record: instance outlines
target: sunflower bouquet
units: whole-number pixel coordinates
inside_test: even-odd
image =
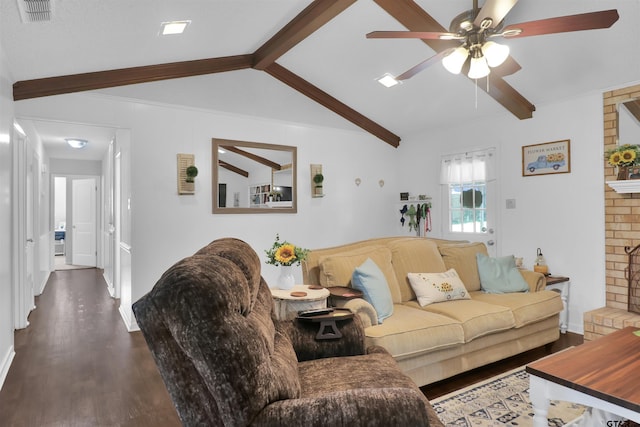
[[[309,250],[294,245],[286,241],[280,241],[279,235],[276,235],[275,241],[270,249],[265,251],[267,258],[266,263],[278,266],[281,265],[285,266],[298,265],[305,259],[309,251]]]
[[[617,166],[626,167],[640,165],[640,147],[637,145],[623,144],[625,145],[620,145],[615,148],[605,152],[605,156],[608,162],[612,166]]]

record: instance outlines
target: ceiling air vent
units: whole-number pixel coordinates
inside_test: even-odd
[[[24,23],[43,22],[51,21],[53,17],[53,0],[17,0],[21,15],[22,20]]]

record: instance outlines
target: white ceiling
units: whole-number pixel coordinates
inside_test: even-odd
[[[1,0],[0,5],[0,37],[14,81],[136,66],[252,53],[308,5],[311,1],[291,0],[53,0],[55,7],[53,21],[44,23],[22,23],[16,0]],[[473,82],[462,76],[451,75],[437,64],[394,88],[384,88],[374,80],[386,72],[397,75],[434,54],[433,50],[419,40],[373,40],[364,38],[366,33],[376,30],[404,30],[402,26],[371,0],[358,0],[355,4],[278,59],[278,63],[401,137],[436,126],[444,126],[497,114],[506,114],[510,119],[518,120],[481,90],[476,91]],[[636,50],[640,36],[640,1],[634,0],[520,0],[504,21],[509,24],[557,16],[617,8],[621,18],[609,29],[578,32],[508,40],[512,56],[522,67],[521,71],[504,79],[540,110],[547,104],[583,93],[602,90],[639,80],[640,60]],[[261,71],[249,69],[210,75],[120,87],[97,91],[107,94],[338,128],[357,129],[354,125]],[[417,0],[418,4],[446,28],[454,16],[471,7],[471,0]],[[94,129],[80,126],[74,135],[62,133],[74,131],[59,124],[36,121],[35,125],[49,151],[55,141]],[[192,20],[184,35],[158,36],[161,21]]]

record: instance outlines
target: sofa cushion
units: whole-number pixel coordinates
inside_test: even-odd
[[[451,268],[455,269],[468,291],[476,291],[481,289],[480,279],[477,267],[476,256],[477,253],[488,255],[486,246],[480,242],[470,242],[472,243],[450,244],[442,244],[438,247],[447,270]]]
[[[391,253],[389,249],[383,246],[377,245],[356,249],[352,251],[347,251],[330,255],[319,259],[320,270],[319,279],[321,285],[326,287],[335,286],[352,286],[351,281],[353,273],[367,258],[371,258],[383,273],[387,281],[394,303],[399,297],[399,292],[396,278],[391,261]]]
[[[447,269],[438,250],[437,244],[429,239],[419,238],[407,238],[405,239],[400,239],[389,242],[388,246],[391,252],[393,268],[395,272],[396,282],[399,286],[400,296],[397,300],[394,297],[394,302],[405,302],[415,299],[416,295],[412,289],[407,276],[409,272],[425,272],[434,273],[445,272]]]
[[[515,326],[515,319],[510,309],[505,306],[490,304],[486,302],[471,299],[467,300],[456,300],[433,304],[422,307],[415,301],[405,303],[408,307],[419,308],[422,310],[448,317],[458,321],[461,325],[463,329],[465,342],[469,342],[476,338],[489,334],[512,328]]]
[[[370,303],[376,310],[378,323],[382,323],[387,318],[393,314],[393,303],[386,278],[381,270],[371,258],[367,258],[365,262],[354,270],[352,277],[352,283],[353,287],[362,291],[364,299]]]
[[[451,269],[446,272],[440,273],[408,273],[409,282],[417,297],[418,302],[422,306],[434,303],[460,299],[469,299],[470,297],[468,292],[454,269]]]
[[[454,346],[464,343],[464,332],[459,321],[439,314],[425,311],[420,309],[416,302],[418,309],[401,304],[394,304],[394,314],[382,324],[365,328],[366,342],[367,346],[372,345],[380,345],[389,351],[396,358],[400,358]]]
[[[523,293],[489,294],[481,292],[473,292],[471,297],[475,300],[501,306],[508,307],[513,313],[517,328],[536,322],[559,313],[563,308],[563,303],[558,293],[550,290],[544,291]]]
[[[481,253],[477,253],[476,256],[482,292],[491,293],[528,292],[529,286],[516,266],[514,255],[495,258],[487,256]]]

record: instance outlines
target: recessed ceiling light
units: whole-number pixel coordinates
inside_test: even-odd
[[[65,138],[66,142],[73,148],[78,149],[84,148],[88,143],[88,141],[83,139],[71,138]]]
[[[402,83],[393,76],[387,73],[381,77],[377,79],[378,82],[387,88],[392,87],[400,83]]]
[[[180,34],[184,32],[186,28],[191,22],[190,20],[185,20],[181,21],[176,21],[162,22],[161,27],[162,25],[161,34],[164,35]]]

